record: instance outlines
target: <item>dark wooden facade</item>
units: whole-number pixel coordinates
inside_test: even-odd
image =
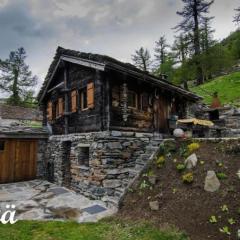
[[[52,126],[53,134],[62,134],[111,130],[125,130],[151,132],[168,132],[168,118],[172,115],[177,115],[182,118],[186,113],[186,105],[190,102],[194,102],[199,99],[197,96],[173,85],[162,79],[158,79],[128,64],[124,64],[106,56],[81,54],[77,52],[62,49],[58,49],[57,54],[48,74],[45,84],[39,95],[40,102],[43,107],[45,125],[47,122]]]

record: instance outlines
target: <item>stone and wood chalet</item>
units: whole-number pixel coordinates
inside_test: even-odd
[[[100,199],[110,204],[117,205],[128,187],[140,173],[148,161],[155,155],[161,140],[159,133],[169,133],[169,121],[173,117],[182,118],[186,116],[188,106],[198,101],[200,97],[167,81],[164,76],[159,78],[141,70],[130,64],[121,62],[113,58],[103,55],[79,52],[58,47],[54,58],[51,64],[42,88],[38,96],[39,102],[43,112],[43,124],[49,128],[52,134],[49,138],[44,165],[45,172],[43,173],[49,180],[70,188],[94,199]]]

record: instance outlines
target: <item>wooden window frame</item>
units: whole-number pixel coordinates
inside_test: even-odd
[[[131,109],[138,109],[138,95],[135,91],[129,90],[127,94],[127,99],[129,97],[129,93],[133,93],[135,96],[135,106],[129,106],[129,100],[128,103],[128,108]]]
[[[85,111],[88,110],[87,102],[87,87],[85,87],[81,89],[79,94],[80,98],[80,107],[81,111]],[[87,107],[84,108],[84,91],[86,91],[86,105]]]
[[[147,99],[147,108],[149,107],[149,95],[145,93],[141,93],[143,94],[140,94],[140,106],[139,106],[141,111],[147,112],[149,110],[147,109],[144,109],[143,102],[145,96]]]

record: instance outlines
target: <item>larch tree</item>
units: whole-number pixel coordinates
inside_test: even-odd
[[[209,12],[210,5],[211,6],[214,2],[214,0],[181,0],[184,4],[182,11],[176,11],[178,12],[176,13],[184,19],[174,28],[177,30],[182,31],[182,32],[191,34],[193,38],[193,45],[194,53],[196,68],[196,73],[197,83],[198,85],[203,83],[203,75],[200,62],[198,58],[201,52],[200,39],[200,29],[204,19]]]
[[[239,6],[236,10],[235,8],[236,13],[234,17],[233,22],[236,22],[238,25],[240,22],[240,8]]]
[[[27,56],[25,50],[21,47],[15,51],[11,51],[8,58],[5,60],[0,60],[0,90],[7,92],[11,95],[8,100],[8,103],[15,105],[22,105],[23,102],[27,95],[29,95],[29,92],[32,92],[32,88],[36,85],[37,81],[37,77],[32,75],[32,73],[29,69],[29,66],[25,62]]]
[[[148,50],[142,47],[134,52],[136,53],[132,55],[132,60],[135,66],[144,71],[150,71],[151,63],[152,65],[151,56]]]
[[[172,50],[174,54],[176,63],[180,63],[179,62],[183,64],[186,61],[188,53],[189,53],[189,40],[188,36],[181,33],[180,35],[175,37],[175,40],[172,47]]]
[[[155,50],[155,56],[154,54],[157,63],[159,64],[157,65],[161,65],[165,63],[166,58],[168,51],[167,51],[170,46],[167,43],[165,36],[161,36],[158,41],[155,42],[155,47],[154,52]]]

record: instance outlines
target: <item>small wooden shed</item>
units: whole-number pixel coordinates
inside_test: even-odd
[[[46,142],[48,136],[47,132],[40,128],[31,128],[21,127],[0,127],[0,183],[5,183],[21,181],[30,180],[35,178],[40,175],[40,167],[43,163],[42,144]]]

